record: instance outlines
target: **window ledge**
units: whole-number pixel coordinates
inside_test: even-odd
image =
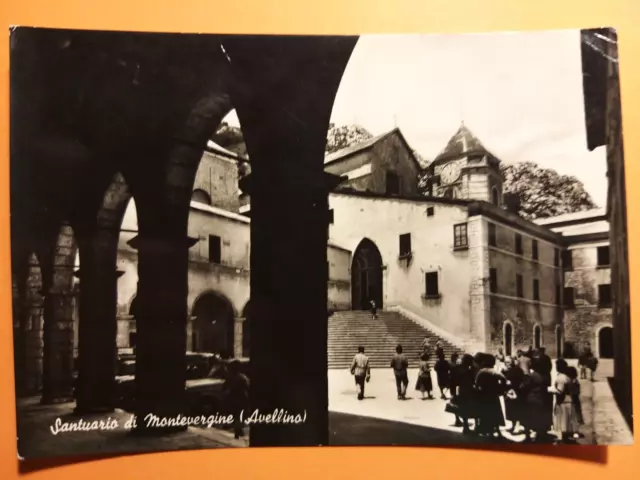
[[[453,251],[464,251],[469,249],[469,246],[467,245],[462,245],[458,246],[454,246],[453,248]]]
[[[429,295],[423,294],[422,297],[423,300],[437,300],[441,299],[441,294]]]
[[[401,260],[410,260],[413,256],[413,252],[409,252],[407,253],[403,253],[398,256],[398,259]]]
[[[610,263],[609,265],[597,265],[596,268],[599,269],[610,269],[611,267]]]

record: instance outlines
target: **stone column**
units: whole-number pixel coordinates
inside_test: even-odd
[[[62,403],[73,399],[73,351],[74,337],[73,324],[74,292],[70,290],[60,290],[52,288],[45,293],[44,304],[43,355],[43,385],[41,403],[46,404]]]
[[[34,256],[29,260],[28,271],[24,293],[21,297],[22,307],[21,328],[23,359],[24,368],[21,381],[23,388],[22,393],[26,395],[37,395],[41,390],[42,385],[43,351],[43,306],[42,275],[41,270]]]
[[[245,318],[241,317],[235,317],[234,322],[234,357],[238,358],[243,356],[243,330]]]
[[[260,39],[259,43],[250,37],[224,39],[224,47],[230,59],[232,100],[241,122],[252,164],[252,174],[243,178],[240,189],[251,195],[252,206],[250,270],[251,314],[251,408],[266,414],[282,409],[287,415],[300,415],[300,423],[251,424],[251,446],[306,446],[328,444],[327,318],[327,284],[328,192],[334,186],[324,173],[324,150],[333,101],[349,57],[357,39],[353,37],[329,38],[308,37]]]
[[[173,236],[156,233],[152,236],[140,235],[129,241],[130,246],[138,250],[138,265],[139,277],[136,312],[137,345],[136,350],[136,408],[138,434],[162,434],[177,428],[150,428],[146,420],[152,416],[171,418],[184,413],[186,372],[185,356],[186,350],[188,275],[188,251],[198,240],[185,236]]]
[[[252,191],[251,266],[251,288],[252,304],[251,389],[252,409],[259,409],[264,413],[271,413],[277,409],[306,416],[304,424],[252,424],[251,445],[273,445],[326,444],[328,435],[327,332],[327,247],[328,231],[326,215],[328,205],[326,192],[313,195],[293,191],[286,181],[272,181],[263,185],[255,185]]]
[[[115,270],[118,233],[104,230],[78,238],[81,270],[75,273],[80,280],[78,350],[78,381],[76,395],[77,404],[76,413],[80,414],[113,411],[115,398],[116,351],[116,340],[117,280],[124,272]]]

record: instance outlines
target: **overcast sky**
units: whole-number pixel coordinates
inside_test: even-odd
[[[361,36],[353,53],[339,88],[331,119],[337,125],[360,124],[376,136],[398,126],[413,148],[429,160],[438,154],[463,121],[491,152],[506,163],[530,161],[579,178],[599,206],[606,206],[606,159],[603,147],[589,153],[586,147],[581,71],[580,36],[579,30],[546,32],[454,35],[399,35]],[[237,126],[237,119],[233,111],[226,120]]]

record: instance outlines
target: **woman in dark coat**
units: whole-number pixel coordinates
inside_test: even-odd
[[[460,364],[456,370],[456,382],[457,388],[454,402],[458,407],[458,414],[462,421],[464,434],[470,433],[469,424],[469,419],[477,416],[475,406],[476,394],[474,385],[476,373],[473,362],[473,357],[465,353]]]
[[[549,394],[543,374],[544,367],[537,362],[533,362],[531,372],[524,376],[521,386],[521,393],[523,401],[523,408],[520,420],[525,429],[525,442],[531,441],[531,433],[535,431],[536,437],[536,441],[539,442],[545,437],[549,429],[551,422],[551,413],[548,409],[549,404],[547,399]]]
[[[476,361],[481,368],[476,377],[475,383],[477,392],[479,425],[476,428],[476,433],[491,436],[495,434],[500,435],[500,427],[505,425],[505,422],[500,401],[500,396],[505,392],[506,380],[503,375],[495,371],[495,359],[493,355],[485,354],[480,354]]]
[[[521,392],[521,386],[525,375],[522,369],[516,363],[512,357],[506,357],[505,362],[505,367],[502,373],[507,380],[508,393],[505,397],[505,416],[507,420],[511,421],[512,425],[509,430],[510,434],[515,432],[520,421],[523,409],[523,402]]]
[[[459,357],[457,353],[453,353],[451,357],[450,366],[449,390],[452,400],[455,404],[457,397],[458,378],[460,374],[461,364]],[[455,416],[455,422],[454,426],[458,427],[463,425],[461,418],[458,413]]]
[[[445,390],[450,389],[450,374],[451,366],[447,360],[446,360],[443,352],[440,352],[437,360],[434,366],[434,370],[436,371],[437,381],[441,394],[441,399],[446,400]]]

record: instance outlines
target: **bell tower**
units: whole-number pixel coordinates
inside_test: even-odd
[[[466,126],[462,123],[457,132],[452,136],[444,150],[437,156],[427,169],[427,187],[429,195],[440,197],[479,200],[503,206],[503,187],[504,179],[500,170],[500,161],[488,151]]]

